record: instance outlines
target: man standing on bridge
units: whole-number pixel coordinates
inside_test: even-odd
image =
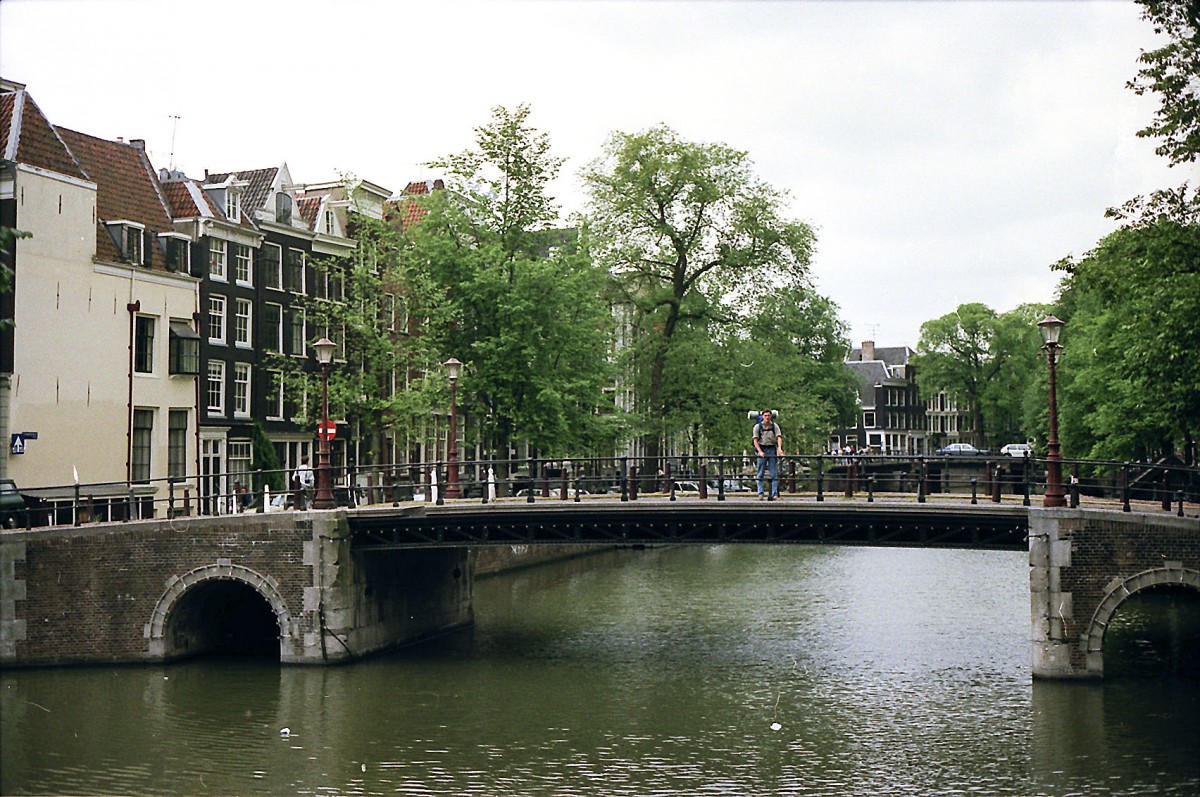
[[[760,422],[754,426],[752,440],[758,456],[757,465],[757,483],[758,497],[761,501],[764,497],[764,472],[769,472],[770,484],[769,500],[775,500],[779,495],[779,482],[778,477],[779,459],[783,454],[781,430],[773,420],[772,410],[762,410]]]

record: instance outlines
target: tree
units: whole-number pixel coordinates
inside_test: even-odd
[[[447,312],[439,323],[427,324],[424,334],[445,353],[465,361],[468,369],[459,386],[460,405],[478,421],[473,427],[483,447],[502,455],[522,439],[544,453],[567,453],[611,441],[617,430],[604,388],[612,382],[608,356],[611,328],[605,273],[594,266],[587,229],[557,229],[557,209],[547,190],[563,161],[550,155],[548,137],[527,124],[529,109],[523,105],[512,111],[496,107],[489,123],[476,129],[476,147],[429,164],[446,170],[447,190],[425,200],[425,218],[411,229],[414,256],[419,257]]]
[[[1142,9],[1142,18],[1152,23],[1156,34],[1169,36],[1169,42],[1157,49],[1143,52],[1138,59],[1141,65],[1136,77],[1126,85],[1140,96],[1150,92],[1158,96],[1160,105],[1151,124],[1136,133],[1140,137],[1156,137],[1163,140],[1155,152],[1169,159],[1172,165],[1194,162],[1200,152],[1200,7],[1192,0],[1137,0]]]
[[[613,133],[602,155],[585,170],[584,179],[590,194],[589,216],[597,245],[597,255],[619,283],[622,303],[635,313],[635,327],[644,337],[635,349],[635,370],[646,389],[639,394],[647,457],[656,459],[668,424],[683,407],[666,380],[680,332],[687,323],[729,322],[733,309],[772,302],[773,293],[805,284],[815,236],[809,224],[783,218],[786,195],[754,177],[747,154],[724,145],[687,142],[665,125],[637,134]]]
[[[928,394],[944,391],[957,402],[968,407],[974,429],[983,445],[1030,438],[1030,428],[1024,423],[1024,392],[1036,379],[1040,341],[1036,323],[1045,313],[1038,305],[1023,305],[1008,313],[998,314],[984,304],[968,303],[959,306],[954,312],[923,323],[914,363],[921,392]]]
[[[1064,450],[1068,455],[1115,459],[1150,459],[1179,449],[1190,463],[1196,461],[1196,440],[1200,425],[1200,362],[1195,355],[1200,336],[1200,225],[1162,216],[1153,221],[1146,219],[1111,234],[1079,261],[1065,260],[1055,266],[1066,273],[1056,311],[1068,322],[1063,335],[1061,411]]]

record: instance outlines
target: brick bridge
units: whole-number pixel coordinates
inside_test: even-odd
[[[472,623],[473,578],[500,557],[527,563],[602,546],[645,544],[839,544],[1029,550],[1030,564],[1032,663],[1035,677],[1102,677],[1104,630],[1125,599],[1144,590],[1200,590],[1200,518],[1166,513],[963,504],[750,502],[699,505],[693,502],[592,500],[581,504],[446,504],[139,521],[0,533],[0,666],[169,661],[217,650],[260,650],[291,664],[343,662]]]

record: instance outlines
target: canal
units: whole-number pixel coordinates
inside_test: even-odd
[[[1027,555],[1009,552],[746,545],[614,552],[479,580],[474,630],[340,668],[294,668],[254,659],[208,658],[169,666],[0,672],[0,794],[347,794],[580,796],[655,795],[1124,795],[1200,793],[1200,678],[1178,665],[1199,657],[1178,641],[1200,639],[1200,601],[1161,595],[1135,610],[1110,634],[1125,653],[1122,675],[1105,683],[1031,682]]]

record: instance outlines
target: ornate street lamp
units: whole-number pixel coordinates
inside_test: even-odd
[[[1048,356],[1049,378],[1048,388],[1049,400],[1049,434],[1047,442],[1047,482],[1043,502],[1043,507],[1061,507],[1066,505],[1065,489],[1062,482],[1060,447],[1058,436],[1058,425],[1056,391],[1056,367],[1057,351],[1061,348],[1059,337],[1065,323],[1052,315],[1048,316],[1038,323]]]
[[[462,363],[455,358],[451,357],[444,364],[450,384],[451,396],[451,401],[449,425],[449,436],[447,450],[447,473],[445,499],[455,499],[461,497],[458,468],[457,429],[456,384],[460,374]]]
[[[331,488],[330,459],[330,426],[328,410],[328,381],[334,355],[338,345],[324,337],[312,345],[321,371],[322,381],[322,420],[318,432],[319,444],[316,480],[316,491],[314,509],[335,509],[336,503]]]

